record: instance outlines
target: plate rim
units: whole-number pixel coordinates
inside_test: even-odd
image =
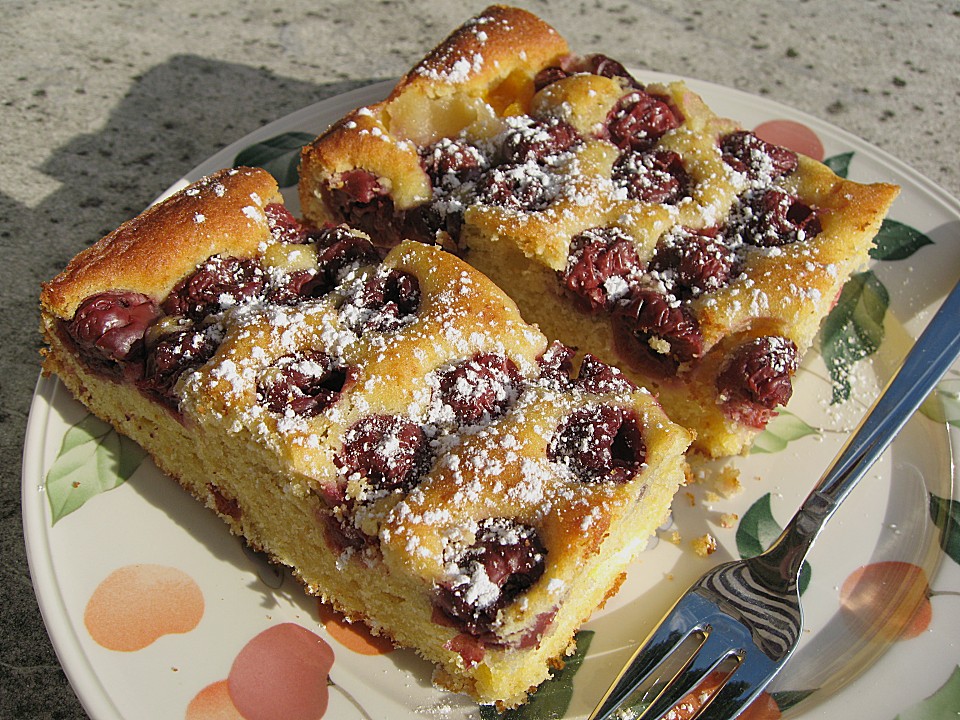
[[[125,720],[83,649],[75,625],[71,622],[59,580],[54,569],[47,525],[47,503],[33,496],[46,497],[43,468],[51,413],[56,396],[64,387],[58,378],[40,372],[32,397],[24,439],[21,466],[21,511],[26,552],[31,581],[44,625],[61,667],[81,705],[87,714],[98,720]],[[92,695],[78,691],[81,686],[98,688],[100,692]],[[29,451],[32,445],[38,446],[38,451],[33,453]],[[51,601],[58,613],[48,605]],[[37,529],[30,531],[36,522]]]

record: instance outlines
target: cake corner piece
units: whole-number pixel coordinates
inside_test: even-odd
[[[669,421],[654,398],[607,364],[588,356],[575,370],[570,349],[552,342],[522,318],[515,303],[477,270],[439,248],[408,241],[382,253],[365,233],[340,225],[318,227],[298,221],[284,208],[271,178],[260,170],[217,173],[159,203],[77,256],[63,273],[43,287],[41,311],[47,349],[45,365],[92,412],[144,447],[160,468],[221,518],[254,549],[291,568],[306,590],[435,664],[438,684],[504,708],[522,703],[572,646],[575,632],[618,586],[626,566],[667,515],[673,494],[683,479],[689,432]]]

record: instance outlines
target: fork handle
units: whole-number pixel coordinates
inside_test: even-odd
[[[960,354],[960,282],[954,287],[906,357],[898,370],[777,540],[763,555],[766,565],[787,585],[796,582],[801,565],[817,536],[838,507],[878,458]]]

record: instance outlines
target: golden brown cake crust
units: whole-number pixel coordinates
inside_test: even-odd
[[[532,13],[515,7],[493,5],[459,27],[432,50],[402,78],[391,95],[391,100],[403,93],[412,92],[432,97],[464,92],[469,95],[489,96],[497,91],[497,86],[515,72],[521,72],[530,76],[569,51],[566,41],[550,26]]]
[[[215,254],[249,256],[268,235],[267,222],[264,209],[268,204],[282,201],[276,182],[269,174],[259,168],[225,169],[179,191],[171,198],[148,209],[77,255],[57,278],[43,285],[41,301],[46,309],[62,319],[70,319],[83,299],[105,287],[112,287],[117,278],[128,278],[131,286],[156,299],[164,297],[177,281],[194,269],[199,262]]]
[[[481,127],[491,118],[485,116],[491,106],[499,112],[512,112],[530,101],[532,77],[540,68],[562,57],[570,51],[565,41],[553,28],[526,10],[494,5],[460,27],[404,75],[386,100],[369,108],[363,108],[344,117],[302,151],[301,174],[317,179],[312,188],[340,173],[359,168],[370,170],[390,184],[394,204],[401,209],[425,202],[430,194],[429,180],[421,168],[416,143],[426,143],[442,135],[453,134],[470,124]],[[301,191],[301,205],[312,220],[331,219],[313,193]],[[517,92],[523,88],[526,96],[518,101]]]

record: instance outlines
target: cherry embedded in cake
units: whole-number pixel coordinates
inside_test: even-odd
[[[477,270],[440,248],[408,240],[385,252],[365,232],[342,225],[305,224],[285,209],[273,178],[261,170],[237,169],[217,172],[157,205],[82,252],[41,293],[46,372],[54,372],[87,408],[141,444],[158,464],[251,544],[290,568],[308,590],[347,615],[434,663],[438,685],[502,707],[517,705],[574,646],[575,631],[618,588],[627,564],[662,522],[684,473],[690,434],[667,418],[655,398],[593,355],[575,364],[573,350],[548,338],[523,320],[514,302]],[[537,136],[516,145],[516,155],[543,152]],[[745,403],[750,390],[731,385],[730,403]]]
[[[685,83],[641,83],[619,62],[601,54],[575,55],[555,30],[525,10],[495,5],[462,25],[404,75],[385,101],[351,112],[302,151],[300,198],[306,217],[316,224],[347,222],[390,244],[406,238],[449,248],[493,279],[548,336],[621,369],[636,384],[654,389],[671,417],[696,432],[695,450],[712,457],[740,454],[790,396],[794,375],[845,280],[868,261],[868,249],[898,188],[885,183],[861,184],[839,177],[821,163],[765,141],[733,121],[716,116]],[[751,388],[759,376],[777,391]],[[754,351],[761,345],[779,348],[769,355]]]

